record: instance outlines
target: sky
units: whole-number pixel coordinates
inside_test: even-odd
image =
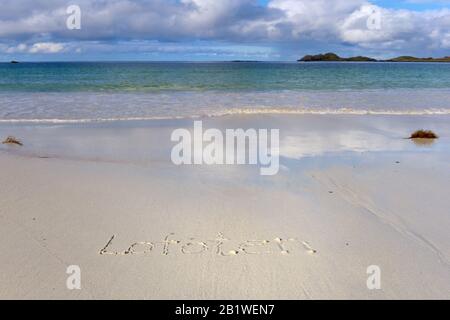
[[[334,52],[342,56],[364,55],[379,58],[387,58],[401,55],[428,56],[450,56],[450,0],[270,0],[31,0],[0,0],[0,61],[95,61],[99,60],[208,61],[241,60],[293,61],[307,54]]]

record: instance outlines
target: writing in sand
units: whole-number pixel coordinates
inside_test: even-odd
[[[271,240],[248,240],[237,242],[226,238],[223,233],[218,233],[215,239],[202,241],[194,238],[189,238],[185,241],[177,240],[174,233],[170,233],[161,241],[151,242],[145,241],[135,242],[125,246],[125,250],[120,251],[113,249],[113,242],[115,235],[111,236],[107,243],[99,252],[100,255],[122,255],[151,254],[155,252],[161,255],[177,254],[183,254],[187,255],[194,254],[202,254],[209,251],[219,256],[234,256],[240,254],[252,254],[256,255],[271,254],[278,254],[287,255],[296,250],[301,250],[309,254],[317,254],[316,250],[312,248],[308,242],[292,238],[282,238],[278,237]]]

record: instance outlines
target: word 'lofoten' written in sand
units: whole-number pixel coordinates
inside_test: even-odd
[[[177,165],[243,165],[260,165],[260,174],[269,176],[276,175],[279,171],[279,129],[273,129],[270,130],[266,129],[226,129],[224,135],[220,129],[208,129],[203,131],[202,121],[194,121],[193,136],[189,130],[180,128],[173,131],[171,135],[171,141],[178,142],[172,149],[171,156],[172,162]]]
[[[283,239],[278,237],[271,240],[257,240],[233,241],[225,237],[222,232],[218,234],[215,239],[202,241],[194,238],[189,238],[184,241],[175,239],[175,233],[170,233],[161,241],[152,242],[144,241],[132,243],[126,246],[126,249],[121,251],[113,248],[113,242],[115,235],[111,236],[107,243],[99,252],[100,255],[125,255],[150,254],[154,253],[166,256],[170,254],[183,254],[187,255],[194,254],[201,254],[209,252],[219,256],[235,256],[239,254],[258,255],[277,254],[288,255],[295,251],[305,252],[309,254],[317,254],[316,250],[312,248],[308,242],[292,238]]]

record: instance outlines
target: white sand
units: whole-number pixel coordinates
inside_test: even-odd
[[[275,177],[261,177],[257,168],[245,166],[211,167],[174,167],[168,157],[171,145],[168,135],[175,126],[190,125],[189,121],[171,122],[152,122],[122,125],[58,126],[0,126],[1,137],[12,134],[23,139],[24,148],[0,146],[0,298],[58,298],[235,299],[318,299],[450,298],[450,210],[449,117],[360,117],[254,116],[210,119],[207,124],[216,127],[281,127],[282,171]],[[404,133],[424,126],[438,131],[442,138],[432,146],[421,147],[403,139]],[[80,265],[82,290],[68,290],[66,268],[70,265]],[[366,268],[377,264],[381,269],[381,290],[368,290]],[[229,240],[218,246],[219,233]],[[105,253],[99,252],[114,235]],[[169,235],[170,240],[165,248],[162,242]],[[124,254],[134,244],[131,253]]]

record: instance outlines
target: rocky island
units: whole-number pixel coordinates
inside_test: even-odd
[[[450,56],[448,56],[441,58],[434,58],[430,57],[426,58],[419,58],[411,56],[402,56],[395,58],[386,61],[391,62],[450,62]]]
[[[366,62],[376,62],[377,60],[372,58],[361,56],[352,57],[348,58],[343,58],[334,53],[328,53],[324,54],[312,55],[307,55],[297,61],[302,62],[308,62],[327,61],[331,61],[329,62],[335,61],[340,62],[338,61],[347,62],[359,62],[357,61]]]
[[[343,58],[334,53],[328,53],[324,54],[312,55],[307,55],[296,61],[301,62],[450,62],[450,55],[442,58],[431,58],[433,57],[425,58],[419,58],[411,56],[401,56],[396,58],[385,60],[379,60],[372,58],[363,56],[359,56],[347,58]]]

